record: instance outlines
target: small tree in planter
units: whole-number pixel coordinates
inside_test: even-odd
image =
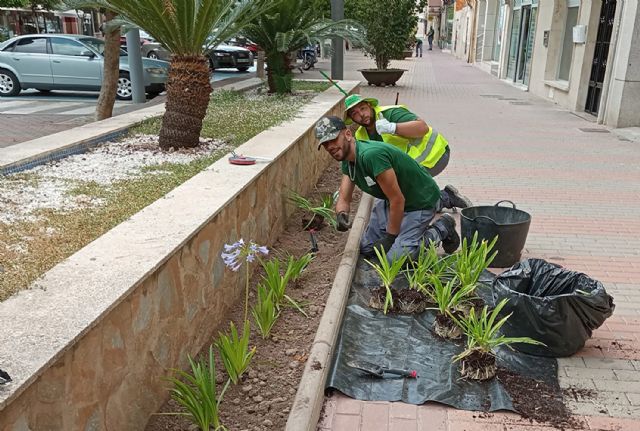
[[[454,322],[460,327],[467,337],[467,348],[460,354],[454,357],[454,361],[461,361],[460,371],[462,377],[477,380],[487,380],[494,377],[497,370],[496,359],[494,351],[498,346],[516,343],[521,343],[545,345],[528,337],[506,337],[497,333],[511,315],[510,314],[497,321],[497,316],[508,301],[505,297],[489,314],[487,305],[483,307],[482,312],[476,315],[475,308],[471,309],[468,316],[458,319],[453,316]]]
[[[419,12],[423,11],[427,0],[351,0],[344,6],[350,16],[365,25],[368,45],[364,47],[365,53],[373,58],[376,64],[376,69],[362,69],[361,72],[370,85],[394,85],[403,73],[404,69],[389,69],[391,60],[403,58],[403,54],[412,37],[416,33]]]

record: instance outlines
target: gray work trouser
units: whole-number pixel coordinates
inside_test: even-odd
[[[445,152],[436,164],[431,168],[425,168],[433,178],[442,172],[447,167],[450,160],[450,149],[447,145]],[[445,208],[452,208],[454,207],[451,201],[449,194],[442,188],[440,197],[441,203],[440,209]]]
[[[430,228],[431,223],[436,213],[440,208],[440,202],[436,202],[436,208],[405,212],[401,225],[400,232],[391,249],[387,251],[387,257],[390,262],[396,256],[407,254],[413,258],[417,257],[421,242],[425,241],[427,244],[429,240],[440,243],[442,239],[438,230],[434,228]],[[360,249],[361,254],[368,256],[375,256],[373,245],[376,241],[381,239],[386,233],[389,215],[389,205],[387,201],[379,199],[375,199],[368,226],[361,240]]]

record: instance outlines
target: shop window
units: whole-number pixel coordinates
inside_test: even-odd
[[[572,58],[574,44],[573,43],[573,27],[577,24],[579,8],[579,0],[567,0],[567,13],[565,23],[563,42],[562,44],[560,62],[558,72],[558,80],[568,81],[570,73]]]

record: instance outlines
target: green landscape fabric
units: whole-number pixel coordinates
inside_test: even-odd
[[[428,310],[416,315],[385,314],[368,306],[372,290],[380,284],[376,274],[360,257],[356,271],[336,348],[326,384],[328,390],[335,389],[355,399],[369,401],[400,401],[418,405],[430,401],[440,402],[459,409],[485,411],[507,410],[516,411],[511,397],[498,378],[483,382],[472,382],[461,379],[457,363],[452,364],[452,358],[464,350],[465,343],[464,339],[453,342],[439,338],[431,330],[436,314],[435,310]],[[555,358],[538,357],[520,353],[505,347],[497,351],[498,366],[530,379],[543,381],[561,400],[562,396],[557,377],[557,362]],[[380,378],[370,376],[356,369],[349,367],[347,363],[355,360],[362,360],[389,368],[417,370],[418,379],[391,377]],[[486,272],[476,293],[489,304],[493,304],[490,287],[492,280],[490,273]],[[407,287],[403,276],[394,281],[394,287]]]

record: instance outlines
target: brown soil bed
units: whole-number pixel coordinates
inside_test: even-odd
[[[311,263],[296,284],[288,287],[288,295],[304,305],[308,318],[291,308],[285,308],[275,324],[269,339],[263,340],[252,321],[251,345],[256,346],[257,350],[250,367],[239,384],[230,386],[221,405],[221,421],[231,431],[256,431],[284,429],[313,340],[348,236],[326,225],[315,234],[319,249]],[[299,257],[311,249],[310,233],[302,229],[301,220],[309,216],[297,210],[288,220],[285,230],[270,250],[278,256],[289,253]],[[189,421],[179,416],[153,415],[145,431],[194,431]],[[324,173],[310,197],[315,200],[338,189],[341,176],[338,164],[332,164]],[[238,326],[241,322],[243,313],[243,301],[239,301],[229,316]],[[227,379],[216,351],[219,391]],[[172,399],[161,408],[162,413],[183,411]],[[351,215],[353,220],[360,196],[358,192],[354,197]],[[261,271],[256,271],[252,278],[252,288],[260,280]],[[311,367],[321,366],[318,362]],[[253,295],[250,302],[254,302]]]
[[[391,289],[393,300],[393,307],[389,308],[388,312],[400,314],[404,314],[421,313],[427,308],[432,305],[427,296],[420,292],[410,289],[397,289],[393,287]],[[373,309],[383,310],[386,296],[386,290],[384,286],[380,286],[372,290],[369,305]]]
[[[548,424],[558,429],[584,429],[587,425],[571,414],[563,401],[562,393],[542,381],[532,379],[516,374],[511,371],[498,367],[497,377],[512,398],[514,408],[523,418]]]

